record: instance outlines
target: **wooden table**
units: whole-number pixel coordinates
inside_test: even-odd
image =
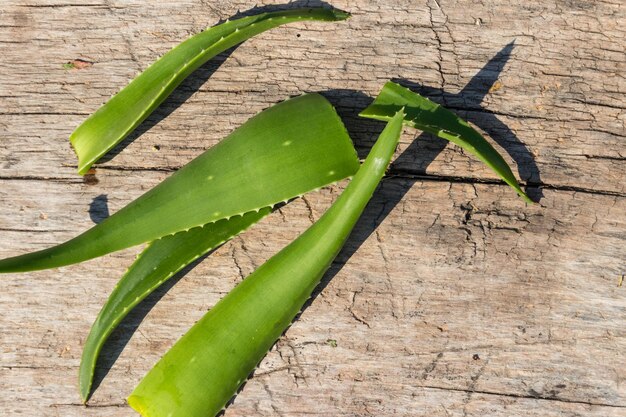
[[[334,6],[354,13],[350,21],[339,23],[297,23],[267,32],[218,57],[195,74],[120,147],[84,179],[75,174],[76,159],[67,139],[72,130],[140,71],[178,42],[206,27],[254,7],[255,1],[3,0],[0,11],[0,257],[44,248],[72,237],[145,192],[262,109],[301,92],[323,92],[338,109],[363,157],[384,125],[356,117],[389,78],[397,80],[458,112],[490,137],[540,204],[527,206],[484,165],[455,146],[406,128],[397,158],[346,247],[333,266],[316,298],[270,353],[224,415],[228,416],[626,416],[626,287],[617,286],[626,269],[626,111],[626,9],[622,1],[528,1],[516,6],[501,1],[395,0],[336,0]],[[0,283],[0,416],[134,416],[124,399],[170,345],[233,286],[317,219],[339,194],[345,182],[299,198],[219,250],[142,304],[113,336],[98,367],[98,387],[88,408],[81,406],[77,390],[77,372],[83,341],[100,307],[139,249],[131,249],[78,265],[35,273],[2,276]]]

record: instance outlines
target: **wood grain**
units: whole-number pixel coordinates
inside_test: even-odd
[[[259,111],[290,96],[319,90],[338,107],[362,156],[366,154],[383,125],[356,117],[388,79],[396,79],[460,113],[492,138],[539,204],[527,207],[485,167],[460,149],[406,129],[395,163],[313,301],[282,338],[226,412],[224,416],[626,416],[626,290],[617,283],[626,270],[626,113],[623,101],[626,90],[626,10],[620,1],[531,1],[516,5],[496,1],[402,0],[388,2],[340,0],[332,4],[353,13],[353,19],[339,24],[299,23],[262,34],[206,65],[191,78],[87,179],[75,175],[76,162],[67,138],[76,126],[157,57],[188,36],[256,5],[247,1],[211,1],[143,2],[136,0],[9,0],[0,4],[0,258],[40,249],[70,238],[142,194]],[[133,249],[58,270],[1,277],[0,290],[0,416],[133,416],[124,399],[169,346],[240,280],[315,221],[341,192],[344,182],[296,200],[223,247],[139,307],[113,337],[99,366],[99,385],[87,409],[79,403],[77,375],[82,343],[98,310],[138,250]]]

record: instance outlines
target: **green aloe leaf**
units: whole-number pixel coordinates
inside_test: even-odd
[[[329,102],[318,94],[309,94],[285,101],[266,110],[252,118],[222,141],[192,161],[151,190],[97,225],[71,240],[52,248],[11,258],[0,260],[0,272],[18,272],[38,270],[73,264],[179,232],[268,207],[354,174],[359,165],[354,148],[342,122]]]
[[[326,21],[340,21],[348,18],[350,13],[322,8],[306,8],[260,14],[226,22],[206,30],[188,39],[172,49],[143,72],[80,125],[69,137],[78,157],[78,174],[85,174],[94,163],[129,134],[188,76],[211,58],[255,35],[278,26],[292,22],[309,20]]]
[[[82,400],[86,402],[89,396],[98,355],[107,339],[122,320],[133,308],[171,277],[193,261],[240,233],[271,212],[270,208],[264,208],[257,212],[251,212],[226,220],[226,219],[187,231],[164,237],[149,244],[121,279],[100,312],[91,329],[83,348],[79,374],[79,386]]]
[[[410,90],[390,81],[386,83],[378,96],[373,103],[360,113],[360,116],[384,121],[390,120],[399,109],[404,107],[406,111],[405,123],[418,129],[425,131],[452,142],[473,154],[492,169],[528,203],[534,203],[521,188],[507,163],[493,146],[467,122],[445,108]]]
[[[333,205],[312,227],[255,271],[212,308],[157,364],[141,382],[128,399],[129,404],[145,417],[177,416],[194,417],[212,417],[220,411],[298,313],[342,247],[384,174],[398,142],[402,126],[403,112],[399,111],[388,124],[362,166],[346,189]]]

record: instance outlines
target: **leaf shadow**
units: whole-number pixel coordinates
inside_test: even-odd
[[[316,7],[337,10],[337,8],[325,1],[319,0],[295,0],[284,4],[258,5],[244,11],[238,11],[229,19],[235,19],[263,13],[309,7]]]
[[[98,224],[110,216],[108,204],[108,196],[105,194],[101,194],[94,198],[90,204],[88,211],[90,218],[94,224]]]
[[[516,42],[513,40],[492,57],[474,76],[459,93],[450,93],[438,88],[424,86],[402,78],[395,78],[394,81],[423,95],[457,113],[486,132],[490,137],[507,152],[516,163],[520,179],[526,183],[526,190],[533,201],[539,202],[543,196],[541,190],[538,186],[542,183],[539,169],[528,147],[516,136],[514,132],[493,113],[483,108],[480,104],[493,88],[499,88],[497,84],[500,74],[510,58]],[[423,175],[424,161],[420,161],[417,168],[409,168],[408,171]],[[392,166],[412,166],[401,159]],[[419,148],[414,150],[419,152]]]

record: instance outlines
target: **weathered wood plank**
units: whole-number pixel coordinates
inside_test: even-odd
[[[363,156],[382,126],[355,117],[388,78],[402,79],[434,99],[456,109],[494,139],[536,195],[542,189],[541,205],[526,207],[507,187],[488,183],[496,178],[482,165],[455,148],[425,136],[412,144],[414,134],[405,132],[396,162],[314,301],[271,352],[225,415],[278,415],[511,416],[625,416],[626,295],[616,282],[626,267],[625,120],[625,12],[619,1],[528,2],[514,6],[494,1],[474,2],[460,1],[336,2],[336,6],[354,12],[351,21],[335,25],[309,23],[283,27],[246,42],[231,54],[202,69],[141,129],[143,134],[97,170],[96,179],[83,180],[74,174],[75,159],[66,139],[74,127],[156,57],[192,33],[254,5],[246,1],[148,3],[136,1],[11,1],[0,4],[0,130],[0,253],[2,257],[39,249],[67,239],[139,196],[258,111],[286,97],[306,91],[322,91],[338,106]],[[111,369],[92,398],[93,408],[79,405],[76,376],[83,340],[102,303],[136,253],[134,249],[59,270],[4,276],[0,282],[0,415],[87,416],[132,416],[123,399],[170,345],[235,284],[319,217],[343,188],[342,184],[294,201],[199,264],[166,293],[141,306],[109,345],[99,372]],[[78,58],[94,63],[81,70],[65,70],[63,64]]]

